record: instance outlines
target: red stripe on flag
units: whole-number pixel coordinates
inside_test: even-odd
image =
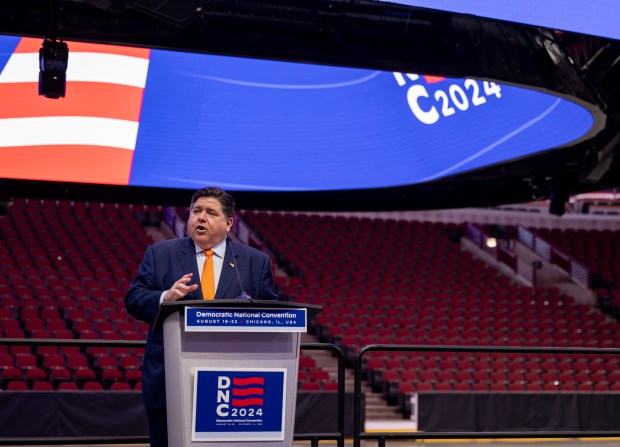
[[[262,388],[233,388],[232,391],[233,396],[238,396],[257,395],[264,395],[264,389]]]
[[[262,406],[263,404],[263,399],[259,398],[252,398],[248,399],[232,399],[232,405],[235,407],[242,407],[254,405]]]
[[[0,148],[0,177],[31,180],[60,181],[122,185],[128,185],[134,151],[110,147],[71,145],[73,146],[40,146],[10,147]]]
[[[90,52],[112,54],[136,57],[145,59],[149,59],[150,55],[150,49],[146,48],[141,48],[122,46],[109,45],[86,43],[69,41],[65,41],[69,47],[69,64],[71,60],[71,52]],[[17,53],[38,53],[42,45],[42,39],[26,38],[22,38],[19,43],[14,52]]]
[[[447,78],[444,77],[428,75],[424,75],[424,78],[427,83],[430,84],[441,82]]]
[[[83,82],[70,82],[67,86],[67,96],[61,100],[51,100],[38,95],[38,85],[34,83],[22,83],[0,84],[0,119],[12,118],[63,116],[87,116],[119,119],[138,122],[140,117],[141,105],[144,89],[136,87],[114,84]]]
[[[233,378],[233,385],[238,385],[242,386],[247,385],[264,385],[264,378],[258,377],[249,377],[247,378]]]

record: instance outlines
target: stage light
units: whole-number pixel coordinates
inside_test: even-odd
[[[549,213],[553,215],[560,216],[564,215],[566,210],[565,205],[565,201],[559,198],[551,198],[549,202]]]
[[[549,213],[553,215],[560,216],[564,215],[566,208],[566,203],[569,198],[569,192],[567,186],[563,182],[559,180],[555,180],[551,187],[551,191],[549,197]]]
[[[66,72],[68,64],[68,55],[69,51],[68,46],[65,42],[54,39],[46,38],[43,42],[42,46],[39,52],[39,62],[40,66],[39,81],[39,95],[49,98],[57,99],[61,97],[65,97],[66,89]]]

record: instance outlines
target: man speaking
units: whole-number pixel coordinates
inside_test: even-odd
[[[227,236],[232,227],[235,203],[231,195],[217,187],[206,187],[195,192],[191,199],[187,230],[190,237],[159,242],[147,248],[138,272],[125,297],[125,305],[131,315],[150,324],[143,365],[143,399],[149,423],[149,431],[152,447],[168,446],[165,389],[163,333],[153,333],[153,325],[161,303],[180,300],[233,299],[245,294],[256,300],[277,300],[273,279],[271,261],[267,255],[253,248],[232,242]]]

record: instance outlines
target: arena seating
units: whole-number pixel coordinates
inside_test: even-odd
[[[149,325],[133,319],[124,309],[124,294],[136,272],[146,246],[152,242],[143,224],[159,224],[160,207],[103,203],[32,200],[17,200],[6,217],[0,220],[0,337],[7,338],[100,339],[115,340],[145,340]],[[118,390],[141,389],[142,348],[72,347],[40,346],[0,346],[0,389],[15,390]],[[333,389],[333,382],[323,375],[314,375],[321,369],[312,364],[303,367],[303,372],[308,375],[299,384],[305,389]]]
[[[620,230],[615,231],[607,230],[577,230],[567,229],[563,230],[543,228],[530,228],[551,244],[569,254],[578,261],[583,263],[603,281],[620,284],[620,265],[614,261],[620,251]]]
[[[130,205],[34,200],[18,200],[5,218],[1,220],[0,267],[3,271],[0,286],[0,334],[6,338],[105,339],[144,340],[148,325],[135,321],[124,309],[124,293],[137,269],[145,247],[151,241],[135,215],[139,208]],[[2,370],[0,374],[0,387],[7,389],[23,388],[22,381],[28,389],[36,390],[104,389],[135,389],[141,381],[140,364],[143,349],[55,347],[4,346]],[[13,368],[9,374],[5,366]]]
[[[455,228],[438,224],[311,215],[246,212],[244,217],[271,246],[292,275],[282,287],[282,293],[294,301],[318,303],[325,306],[314,322],[314,329],[321,340],[342,344],[350,360],[359,347],[370,343],[409,344],[617,347],[620,340],[619,325],[595,309],[575,303],[571,297],[561,295],[556,288],[538,289],[514,285],[504,276],[461,249],[454,241]],[[619,391],[618,359],[560,355],[523,355],[455,353],[390,353],[368,355],[363,375],[375,391],[382,392],[389,403],[398,404],[411,392],[424,390],[447,391]]]
[[[375,343],[610,347],[619,345],[618,324],[591,308],[578,304],[555,289],[534,289],[513,285],[507,278],[461,249],[454,239],[459,227],[431,223],[264,212],[243,212],[243,216],[273,249],[289,277],[276,279],[282,295],[296,301],[323,304],[324,310],[312,324],[319,339],[342,344],[350,362],[360,345]],[[131,318],[124,309],[123,295],[137,269],[146,245],[152,242],[141,223],[156,224],[159,208],[131,205],[35,200],[20,200],[0,222],[0,336],[5,337],[108,339],[144,340],[148,326]],[[617,359],[551,355],[546,356],[448,353],[391,353],[368,355],[363,373],[370,386],[393,404],[399,404],[411,392],[423,390],[502,391],[607,391],[620,389],[620,376]],[[141,388],[141,349],[118,348],[32,347],[0,347],[0,389],[93,389],[124,390]],[[301,355],[299,375],[300,389],[334,389],[337,384],[308,357]]]

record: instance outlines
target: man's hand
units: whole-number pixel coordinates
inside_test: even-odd
[[[176,301],[184,297],[189,293],[197,289],[199,284],[190,285],[190,286],[187,285],[191,280],[193,273],[186,274],[173,284],[173,286],[165,293],[163,302],[167,302]]]

